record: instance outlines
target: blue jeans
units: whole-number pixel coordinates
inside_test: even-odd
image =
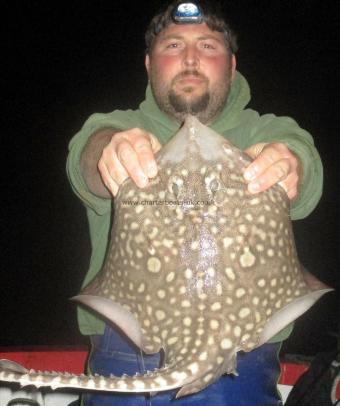
[[[155,395],[133,394],[128,394],[113,392],[88,392],[83,395],[82,406],[163,406],[167,405],[180,406],[186,405],[196,406],[278,406],[282,404],[277,389],[277,384],[280,373],[280,366],[278,358],[280,343],[266,344],[248,353],[239,353],[237,357],[237,369],[239,376],[223,375],[217,381],[198,393],[175,399],[176,390],[160,392]],[[127,341],[125,337],[110,327],[106,327],[104,335],[91,336],[92,349],[89,359],[89,372],[104,375],[113,374],[119,376],[123,374],[133,375],[137,372],[141,373],[159,367],[160,360],[159,354],[142,356],[138,349]]]

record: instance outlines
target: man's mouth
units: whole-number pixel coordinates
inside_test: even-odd
[[[175,87],[178,91],[182,93],[183,92],[186,94],[190,94],[203,91],[205,89],[205,85],[208,81],[200,75],[190,74],[185,74],[187,75],[183,75],[175,81]]]
[[[190,83],[195,84],[204,82],[203,81],[203,79],[197,76],[196,76],[189,75],[184,77],[179,80],[180,83],[184,83],[186,84]]]
[[[177,83],[188,85],[189,84],[193,84],[193,85],[205,82],[207,82],[207,79],[202,75],[197,72],[184,72],[176,76],[174,82]]]

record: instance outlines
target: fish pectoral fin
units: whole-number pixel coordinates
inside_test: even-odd
[[[332,288],[321,281],[317,278],[305,268],[303,266],[302,268],[302,274],[305,282],[308,287],[311,291],[323,290],[324,289],[329,289],[333,290]]]
[[[98,296],[90,295],[78,295],[70,299],[81,303],[88,307],[89,307],[119,327],[128,337],[132,342],[140,348],[142,348],[142,333],[140,325],[136,318],[129,310],[125,308],[120,304],[109,299]]]
[[[321,289],[323,290],[314,291],[307,294],[294,300],[279,310],[270,317],[266,323],[260,335],[259,342],[258,346],[259,346],[265,343],[287,326],[308,310],[319,298],[325,294],[333,290],[334,289]]]

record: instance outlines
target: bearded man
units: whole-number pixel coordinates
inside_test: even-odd
[[[187,7],[197,9],[196,21],[181,18],[178,12],[183,2],[175,1],[153,18],[146,32],[146,49],[145,64],[149,80],[145,99],[137,110],[120,111],[116,110],[108,114],[93,114],[70,142],[70,151],[67,164],[68,175],[73,189],[86,205],[93,251],[89,270],[84,281],[84,286],[90,282],[102,267],[108,242],[112,200],[124,180],[130,176],[139,188],[147,187],[149,180],[158,175],[155,154],[161,147],[179,128],[187,114],[196,115],[199,120],[227,138],[236,146],[246,151],[254,160],[244,173],[250,193],[259,193],[279,182],[291,200],[291,218],[296,219],[305,217],[314,209],[321,195],[322,183],[322,166],[311,136],[288,117],[277,117],[272,114],[260,116],[256,111],[245,108],[251,98],[247,81],[236,69],[236,52],[237,48],[235,35],[220,13],[212,6],[212,2],[186,3]],[[277,389],[277,382],[280,372],[278,357],[281,342],[289,336],[291,326],[273,338],[270,342],[251,352],[237,355],[238,377],[224,376],[201,392],[176,400],[175,404],[246,406],[253,405],[279,405],[281,401]],[[90,372],[105,375],[116,375],[141,373],[159,367],[160,355],[144,355],[127,341],[122,333],[87,311],[79,308],[79,321],[81,332],[91,337],[92,348],[88,366]],[[173,402],[174,392],[165,392],[153,396],[117,394],[108,393],[83,395],[83,405],[167,405]]]

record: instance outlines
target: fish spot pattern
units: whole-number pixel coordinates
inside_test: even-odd
[[[129,392],[155,392],[181,387],[180,396],[200,390],[216,380],[222,374],[235,372],[236,353],[241,349],[249,351],[258,345],[260,335],[267,323],[274,314],[309,292],[304,280],[296,253],[289,213],[289,201],[283,189],[277,185],[258,195],[250,195],[243,177],[244,169],[251,163],[250,158],[219,135],[190,115],[178,132],[157,154],[158,175],[142,190],[129,178],[121,185],[115,198],[110,244],[102,270],[80,294],[84,296],[95,296],[112,302],[120,311],[115,318],[115,310],[111,312],[113,324],[126,318],[125,323],[135,324],[130,338],[148,354],[164,350],[164,367],[149,374],[133,377],[110,378],[99,385]],[[88,385],[97,386],[94,378]]]

